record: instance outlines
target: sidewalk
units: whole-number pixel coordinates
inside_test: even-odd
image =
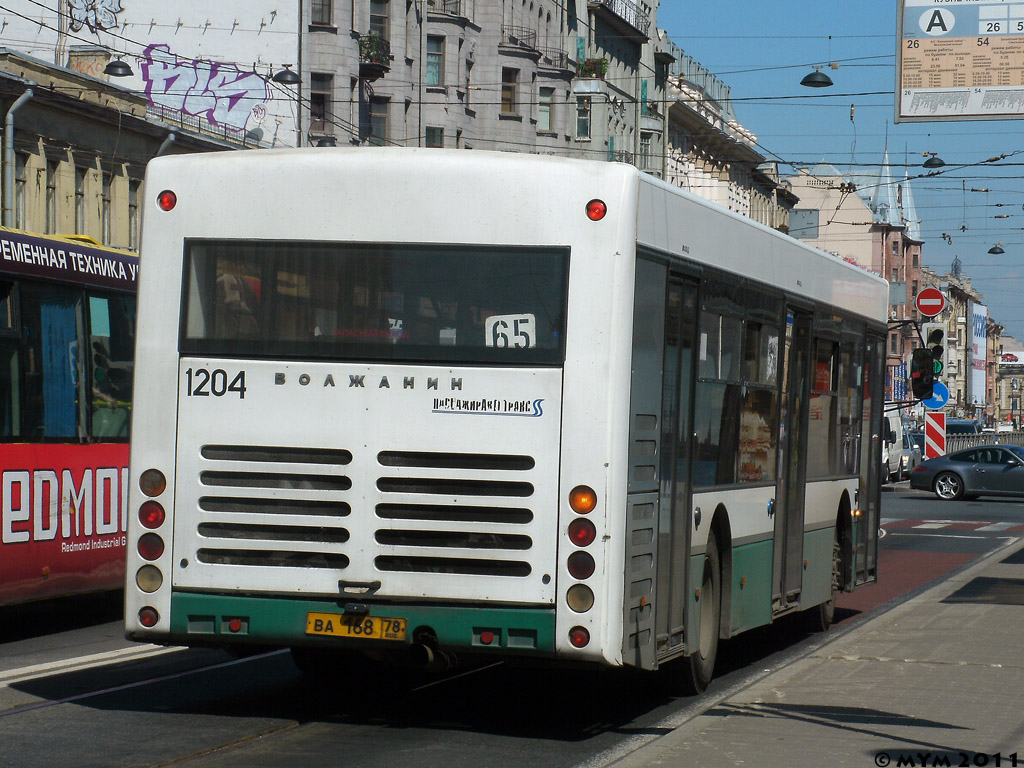
[[[650,766],[713,768],[739,766],[810,768],[943,765],[1024,766],[1024,542],[1016,542],[982,560],[964,572],[827,643],[800,660],[762,678],[663,737],[620,759],[614,768],[646,768]]]

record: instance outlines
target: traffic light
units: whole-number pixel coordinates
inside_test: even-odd
[[[933,372],[937,381],[944,370],[946,359],[946,327],[944,323],[923,323],[922,332],[925,348],[929,350],[934,361]]]
[[[933,388],[935,380],[934,365],[934,359],[931,351],[927,348],[917,348],[912,351],[910,375],[912,393],[915,400],[930,399],[933,395]]]

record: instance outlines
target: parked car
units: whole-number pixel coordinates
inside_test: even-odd
[[[914,489],[933,491],[939,498],[947,500],[976,497],[982,495],[1024,496],[1024,447],[1013,445],[984,445],[959,451],[945,456],[926,460],[910,473],[910,487]]]
[[[923,431],[911,431],[909,433],[914,443],[921,453],[922,459],[925,452],[925,439]]]
[[[900,475],[902,480],[909,478],[911,472],[923,462],[923,450],[915,442],[910,432],[903,432],[903,447],[901,457]]]
[[[982,430],[979,422],[974,420],[964,419],[946,419],[945,435],[960,434],[980,434]]]
[[[882,482],[891,482],[900,479],[901,473],[902,448],[903,442],[903,430],[902,421],[898,413],[893,412],[884,414],[882,426],[883,431],[882,442]]]

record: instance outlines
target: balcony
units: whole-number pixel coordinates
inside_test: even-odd
[[[542,55],[539,64],[542,66],[563,70],[575,70],[575,64],[566,52],[559,49],[545,49],[540,49]]]
[[[584,78],[598,78],[603,79],[607,72],[609,63],[607,58],[592,58],[590,59],[585,59],[581,64],[579,68],[579,77]]]
[[[528,28],[517,26],[503,26],[501,44],[508,46],[515,46],[527,49],[533,51],[537,51],[537,31]]]
[[[599,11],[597,16],[610,25],[615,27],[629,40],[636,43],[645,43],[649,40],[648,32],[650,20],[646,13],[636,4],[630,0],[587,0],[588,9]]]
[[[452,16],[467,18],[465,10],[465,0],[428,0],[428,5],[433,13],[441,13]]]
[[[378,79],[390,70],[391,53],[390,52],[390,42],[375,34],[359,36],[359,75],[361,79],[372,81]]]

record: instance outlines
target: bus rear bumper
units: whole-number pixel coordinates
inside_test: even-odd
[[[426,643],[447,651],[552,657],[555,652],[555,608],[450,606],[397,603],[365,603],[271,597],[231,596],[198,593],[174,592],[171,601],[171,633],[165,642],[190,646],[220,646],[243,645],[334,648],[353,650],[406,652],[413,644]],[[363,626],[371,628],[376,635],[386,634],[392,637],[365,637],[347,630],[348,636],[322,634],[351,617],[363,617]]]

